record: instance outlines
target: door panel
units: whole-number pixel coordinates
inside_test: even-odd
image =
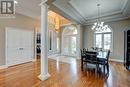
[[[76,36],[67,36],[62,39],[64,39],[63,42],[63,46],[64,46],[62,50],[63,54],[63,55],[72,56],[76,56]]]
[[[33,58],[33,51],[34,53],[33,48],[33,32],[28,30],[19,29],[11,28],[7,28],[6,31],[6,57],[7,65],[9,65],[9,66],[18,64],[31,61]]]

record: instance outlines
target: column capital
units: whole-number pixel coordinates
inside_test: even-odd
[[[44,5],[48,5],[45,3],[49,0],[42,0],[40,4],[39,3],[40,6]]]

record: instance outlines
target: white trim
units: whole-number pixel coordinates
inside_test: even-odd
[[[102,36],[102,44],[103,46],[102,47],[104,51],[104,34],[111,34],[111,42],[110,49],[112,53],[113,51],[113,31],[111,27],[109,25],[109,30],[110,28],[111,32],[107,32],[99,33],[94,32],[94,44],[93,42],[95,48],[96,46],[96,36],[97,34],[101,34]]]
[[[79,23],[81,23],[85,25],[90,25],[96,21],[96,17],[92,17],[89,19],[85,18],[85,19],[84,21],[84,19],[81,15],[77,14],[80,12],[75,9],[70,1],[71,0],[67,0],[65,1],[69,3],[65,4],[68,5],[66,7],[63,5],[61,5],[65,3],[58,4],[57,2],[59,1],[57,1],[52,4],[53,6],[51,7],[55,7],[55,5],[58,9],[58,13],[59,13],[63,16],[67,17],[71,20],[75,21]],[[126,3],[123,7],[122,5],[122,9],[120,9],[120,11],[113,12],[110,14],[106,14],[101,16],[102,20],[104,20],[106,22],[110,22],[122,20],[129,18],[129,16],[123,14],[129,14],[130,10],[129,12],[129,6],[130,8],[129,4],[130,0],[126,0],[128,1],[124,3]],[[85,21],[86,20],[87,20],[87,22]],[[69,9],[71,10],[68,10]],[[74,15],[75,14],[77,15]]]
[[[115,59],[110,59],[110,61],[118,62],[123,63],[123,60]]]
[[[0,69],[5,69],[9,67],[6,65],[2,65],[1,67],[0,65]]]
[[[50,74],[48,73],[45,75],[41,75],[41,74],[37,77],[42,81],[47,80],[50,76]]]
[[[64,49],[63,45],[64,47],[64,38],[69,37],[75,36],[76,38],[76,53],[78,53],[77,48],[78,48],[77,43],[78,37],[79,39],[78,34],[79,34],[77,26],[76,27],[73,23],[72,25],[68,25],[64,26],[63,31],[61,35],[62,36],[61,43],[61,54],[65,56],[67,56],[76,57],[77,55],[78,54],[75,55],[70,53],[68,54],[64,53],[63,49],[64,51]],[[70,27],[75,27],[76,31],[77,29],[77,34],[68,35],[64,35],[64,31],[68,29]]]
[[[42,0],[40,4],[39,3],[40,6],[46,3],[48,0]]]

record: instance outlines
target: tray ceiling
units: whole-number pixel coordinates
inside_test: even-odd
[[[130,0],[48,0],[49,9],[54,11],[58,13],[66,18],[67,18],[78,23],[85,24],[89,24],[94,23],[97,17],[97,3],[100,3],[101,5],[101,19],[105,21],[113,21],[125,19],[130,17]],[[41,0],[17,0],[18,2],[18,4],[16,6],[16,11],[17,13],[25,15],[33,18],[40,19],[40,8],[39,3],[40,5]]]
[[[71,0],[70,3],[80,14],[86,18],[89,18],[97,16],[98,10],[97,5],[98,3],[101,4],[100,9],[100,13],[103,15],[110,15],[116,13],[118,13],[122,11],[122,8],[123,10],[125,5],[126,5],[127,0]]]
[[[71,18],[82,24],[90,24],[96,21],[98,13],[98,11],[97,4],[100,3],[101,5],[100,10],[101,8],[100,16],[101,20],[108,21],[113,21],[125,19],[130,17],[130,0],[57,0],[52,4],[54,5],[65,13],[69,15],[70,17]]]

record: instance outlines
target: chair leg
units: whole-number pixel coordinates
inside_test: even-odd
[[[107,64],[107,74],[109,74],[109,64]]]
[[[97,64],[97,72],[99,72],[99,64]]]
[[[81,58],[81,69],[83,72],[83,58]]]
[[[105,76],[105,63],[103,66],[103,72]]]

